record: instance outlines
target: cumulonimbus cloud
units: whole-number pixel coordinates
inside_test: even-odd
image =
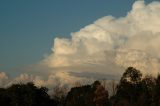
[[[34,77],[26,74],[20,75],[19,77],[15,78],[14,82],[25,79],[26,80],[31,81],[33,80],[37,86],[43,85],[48,86],[57,82],[61,82],[65,84],[69,83],[73,83],[73,81],[77,81],[89,78],[100,78],[105,76],[111,78],[115,79],[122,74],[127,67],[131,66],[135,67],[140,70],[145,74],[149,74],[156,75],[160,70],[160,27],[160,2],[154,2],[147,4],[142,0],[141,1],[137,1],[133,4],[132,9],[126,16],[117,18],[112,16],[106,16],[101,18],[97,20],[93,23],[81,29],[77,32],[71,33],[71,38],[58,38],[58,37],[54,39],[54,43],[52,49],[52,53],[44,59],[41,63],[44,66],[49,67],[53,73],[45,80],[38,76]],[[0,73],[0,84],[3,85],[2,81],[6,81],[9,79],[4,73]]]
[[[106,16],[101,18],[97,20],[93,23],[81,29],[77,32],[71,33],[71,39],[65,38],[54,38],[54,45],[52,49],[53,53],[48,56],[44,61],[44,63],[51,67],[55,68],[59,68],[66,67],[62,69],[65,71],[78,72],[96,72],[107,74],[121,74],[122,70],[130,66],[136,67],[136,68],[141,70],[143,73],[147,73],[155,75],[159,72],[160,68],[160,53],[159,55],[160,49],[160,43],[159,45],[160,39],[160,2],[154,2],[147,4],[143,1],[136,1],[133,5],[131,10],[126,16],[118,18],[111,16]]]

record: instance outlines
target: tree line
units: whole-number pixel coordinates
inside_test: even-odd
[[[160,75],[156,75],[158,76],[156,78],[150,75],[149,75],[142,77],[142,73],[138,70],[132,67],[128,67],[123,74],[120,80],[117,84],[113,83],[109,85],[105,85],[104,83],[100,81],[96,81],[92,84],[88,85],[84,85],[78,84],[79,85],[72,88],[66,93],[66,89],[61,87],[55,87],[53,91],[53,95],[48,96],[48,89],[45,87],[36,87],[32,82],[25,84],[14,84],[7,88],[0,88],[0,106],[160,106]],[[110,86],[112,88],[112,92],[109,96],[109,92],[106,86]]]

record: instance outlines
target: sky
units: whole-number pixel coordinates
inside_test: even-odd
[[[51,77],[52,78],[66,76],[67,79],[75,79],[74,76],[95,76],[95,72],[99,69],[99,75],[102,76],[104,72],[102,70],[106,69],[106,65],[108,70],[116,70],[121,67],[125,68],[130,65],[135,66],[143,70],[148,69],[147,64],[154,64],[149,70],[155,69],[155,70],[159,69],[159,60],[160,56],[158,54],[159,51],[157,42],[159,29],[157,24],[159,19],[158,20],[159,2],[150,3],[155,0],[143,0],[146,2],[136,2],[136,0],[45,0],[0,0],[0,69],[2,78],[9,78],[3,73],[6,73],[12,76],[16,76],[22,74],[18,79],[24,78],[28,78],[28,75],[23,74],[26,67],[39,63],[40,65],[33,67],[32,71],[42,68],[48,70],[60,71]],[[132,54],[130,48],[137,49]],[[105,72],[109,76],[114,73],[109,72]],[[71,78],[68,73],[68,72],[73,74]],[[110,60],[114,60],[114,66]],[[63,73],[59,72],[63,70],[67,70]],[[146,37],[138,36],[139,35],[146,35]],[[133,57],[128,60],[129,56]],[[135,45],[134,41],[138,42]],[[151,53],[151,50],[156,53]],[[148,43],[147,46],[143,44]],[[152,41],[148,40],[152,38]],[[142,40],[142,43],[138,40]],[[105,56],[106,60],[103,60]],[[42,66],[46,65],[45,68]],[[127,57],[125,57],[127,53]],[[91,74],[91,70],[93,70]]]
[[[126,15],[127,11],[131,10],[131,6],[135,0],[124,0],[123,2],[118,0],[76,0],[78,1],[72,0],[45,0],[47,1],[41,0],[0,0],[0,58],[0,70],[8,73],[13,74],[12,70],[20,67],[24,67],[27,65],[33,64],[43,59],[45,55],[49,54],[51,50],[49,49],[52,47],[54,38],[57,37],[70,37],[70,33],[78,31],[81,28],[91,23],[97,19],[101,17],[105,16],[109,14],[118,17]]]

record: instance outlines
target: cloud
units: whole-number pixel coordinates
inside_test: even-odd
[[[128,66],[133,66],[139,69],[144,73],[156,75],[159,71],[160,67],[160,53],[159,55],[160,49],[160,44],[159,46],[160,38],[160,12],[159,14],[160,8],[160,2],[154,2],[147,4],[143,1],[136,1],[133,5],[131,10],[125,17],[121,17],[117,18],[112,16],[106,16],[101,18],[97,20],[93,23],[81,29],[77,32],[71,33],[71,38],[54,38],[54,45],[52,49],[52,54],[49,55],[43,62],[47,65],[52,68],[62,69],[67,72],[82,73],[95,73],[113,75],[121,75],[125,68],[130,67]]]
[[[84,27],[77,32],[71,33],[71,38],[55,38],[54,43],[52,49],[52,53],[48,56],[36,66],[37,68],[35,73],[41,73],[40,75],[36,75],[22,74],[15,78],[9,78],[4,72],[0,73],[0,86],[4,86],[4,82],[8,82],[9,84],[21,82],[27,82],[32,81],[38,86],[46,86],[50,88],[59,83],[62,85],[72,85],[78,81],[87,81],[86,83],[94,80],[95,79],[113,79],[118,80],[124,71],[127,67],[131,66],[135,67],[140,70],[145,74],[158,75],[160,68],[160,43],[159,45],[160,39],[160,2],[153,2],[149,4],[145,4],[145,2],[141,0],[134,2],[132,10],[128,12],[126,16],[117,18],[112,16],[106,16],[101,18],[97,20],[93,23]],[[29,69],[26,70],[33,70],[33,67],[32,65]],[[47,77],[43,77],[44,73]],[[41,72],[37,70],[41,70],[44,72]]]
[[[52,94],[53,92],[54,87],[58,86],[61,87],[72,88],[70,87],[76,86],[74,85],[78,82],[79,83],[87,84],[91,82],[91,81],[93,82],[90,77],[89,79],[85,77],[79,76],[73,75],[75,74],[59,71],[61,72],[55,72],[51,74],[45,79],[42,77],[37,75],[25,74],[25,73],[18,76],[14,78],[12,78],[6,75],[6,73],[2,72],[0,72],[0,88],[5,88],[11,86],[13,84],[19,84],[23,83],[25,84],[29,82],[33,82],[37,87],[39,87],[43,86],[49,88],[49,92],[47,93]]]
[[[9,81],[9,77],[5,74],[7,73],[1,72],[0,73],[0,88],[5,86]]]

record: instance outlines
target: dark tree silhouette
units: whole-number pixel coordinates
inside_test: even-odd
[[[66,106],[106,106],[108,102],[108,91],[106,90],[105,89],[101,84],[99,81],[95,81],[92,85],[88,85],[79,87],[72,88],[68,94],[66,100]]]
[[[160,73],[157,77],[156,82],[156,84],[154,92],[154,101],[153,106],[160,106]]]
[[[120,81],[121,85],[123,83],[129,83],[127,82],[131,83],[134,83],[135,84],[140,82],[142,78],[142,73],[138,70],[132,67],[129,67],[123,74]]]
[[[10,87],[6,89],[1,89],[0,92],[0,104],[4,104],[1,106],[56,106],[56,102],[52,99],[50,97],[47,93],[48,89],[44,87],[38,88],[32,83],[29,83],[25,84],[14,84]]]
[[[112,100],[118,102],[114,105],[117,106],[115,105],[119,105],[122,104],[120,105],[130,104],[132,106],[136,105],[136,104],[138,100],[138,98],[142,90],[141,83],[142,77],[142,73],[138,70],[132,67],[129,67],[124,73],[121,78],[120,81],[119,85],[117,87],[117,92],[115,96],[116,97],[112,97]]]
[[[130,67],[126,69],[126,70],[123,74],[120,80],[119,84],[117,84],[116,90],[112,90],[114,91],[114,96],[113,94],[110,98],[108,92],[100,81],[95,81],[93,84],[89,85],[85,85],[71,88],[69,92],[67,93],[65,88],[58,86],[53,88],[53,94],[51,97],[47,94],[48,90],[47,88],[43,87],[36,87],[33,83],[21,84],[14,84],[11,86],[7,88],[0,88],[0,106],[160,106],[160,76],[159,74],[156,78],[150,75],[148,75],[142,78],[142,73],[138,70],[132,67]],[[113,88],[115,89],[115,83]],[[67,94],[68,95],[64,95],[66,92]],[[108,86],[110,85],[106,85],[104,86]]]
[[[142,84],[142,89],[141,94],[138,99],[138,105],[143,106],[151,106],[152,105],[154,101],[153,102],[154,97],[153,99],[154,93],[154,91],[156,83],[156,79],[154,77],[150,76],[149,77],[148,75],[144,77],[141,84]]]

